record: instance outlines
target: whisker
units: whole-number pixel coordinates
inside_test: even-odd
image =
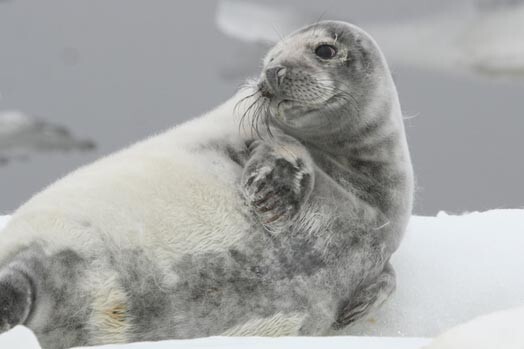
[[[326,15],[327,11],[328,10],[324,10],[320,15],[316,21],[315,21],[313,25],[313,29],[311,35],[312,38],[314,38],[317,33],[318,28],[320,27],[319,24],[323,17]]]
[[[240,128],[244,127],[245,123],[248,118],[251,118],[251,122],[253,122],[253,114],[251,113],[254,107],[256,108],[257,105],[260,99],[263,98],[260,94],[253,101],[245,110],[240,120],[239,124],[239,128]],[[250,97],[253,98],[256,93]],[[252,131],[253,127],[251,127]]]
[[[284,35],[280,32],[275,24],[271,24],[272,28],[279,37],[280,40],[283,40],[284,39]]]

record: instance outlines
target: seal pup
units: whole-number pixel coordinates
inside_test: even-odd
[[[383,302],[395,287],[395,277],[388,260],[399,244],[411,213],[413,177],[397,93],[388,66],[376,43],[363,30],[343,22],[325,21],[303,28],[285,38],[268,52],[260,78],[223,105],[202,116],[75,171],[38,194],[14,213],[0,240],[0,330],[5,331],[20,323],[32,329],[44,348],[66,348],[75,346],[222,335],[320,335],[333,328],[343,328]]]

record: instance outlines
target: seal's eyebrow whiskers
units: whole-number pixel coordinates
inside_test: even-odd
[[[322,19],[325,15],[327,12],[327,10],[324,10],[320,15],[316,21],[312,26],[313,30],[311,32],[311,38],[315,38],[315,37],[317,33],[317,29],[320,28],[320,23]]]
[[[280,32],[282,31],[279,31],[277,26],[275,25],[277,24],[271,23],[271,26],[275,33],[278,35],[280,41],[281,39],[281,41],[286,37]]]

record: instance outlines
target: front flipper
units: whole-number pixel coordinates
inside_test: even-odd
[[[395,274],[392,266],[388,263],[383,271],[375,281],[362,287],[357,289],[349,300],[342,305],[337,316],[337,320],[332,325],[333,329],[338,330],[343,328],[361,318],[372,310],[382,305],[394,291],[396,287],[396,283]]]
[[[281,138],[273,143],[254,142],[251,146],[251,156],[244,169],[242,180],[243,191],[248,203],[252,208],[260,222],[270,231],[276,231],[284,227],[291,222],[312,191],[314,180],[314,174],[313,163],[306,149],[297,141],[289,137],[289,139]]]

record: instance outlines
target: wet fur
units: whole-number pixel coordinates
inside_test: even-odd
[[[66,348],[71,346],[218,335],[321,335],[331,328],[342,328],[382,302],[394,288],[394,277],[387,261],[399,244],[411,211],[412,173],[396,90],[382,55],[374,43],[359,29],[341,22],[322,22],[296,32],[269,52],[265,65],[277,60],[298,66],[287,83],[292,98],[327,105],[320,115],[304,114],[304,122],[316,124],[314,128],[301,128],[300,121],[279,119],[282,115],[258,87],[250,86],[216,109],[207,114],[80,169],[45,189],[16,211],[0,240],[0,282],[0,300],[7,309],[0,317],[7,320],[4,331],[21,322],[33,330],[44,348]],[[304,55],[304,43],[326,40],[351,47],[330,70],[334,75],[314,71],[315,63],[300,69]],[[264,180],[273,191],[271,210],[263,210],[252,200],[254,179]],[[267,212],[282,212],[282,207],[291,208],[288,215],[264,217]],[[329,94],[340,100],[331,106],[324,97]],[[7,278],[8,273],[20,273],[18,277]]]

